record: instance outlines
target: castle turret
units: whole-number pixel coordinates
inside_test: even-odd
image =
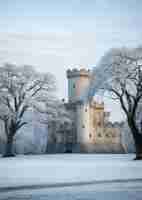
[[[69,70],[67,71],[68,85],[68,96],[69,102],[75,102],[79,100],[82,100],[87,94],[89,87],[91,77],[91,73],[90,70],[83,69],[77,70],[79,69],[72,69],[74,70]]]
[[[72,105],[72,104],[75,106],[74,115],[76,127],[76,142],[79,148],[83,145],[90,142],[91,137],[90,133],[89,120],[90,122],[89,115],[89,102],[87,101],[85,101],[88,94],[88,92],[90,85],[91,76],[91,72],[90,70],[82,69],[78,70],[76,69],[72,69],[74,70],[69,70],[67,71],[68,85],[68,94],[69,104]]]

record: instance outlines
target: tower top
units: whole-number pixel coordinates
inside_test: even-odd
[[[84,99],[84,98],[86,95],[89,87],[91,76],[91,71],[87,69],[83,68],[82,69],[78,69],[74,68],[73,70],[69,69],[67,70],[68,86],[68,98],[70,102],[73,102]]]
[[[79,69],[75,68],[74,69],[70,70],[72,69],[68,69],[67,72],[67,78],[78,77],[80,76],[89,77],[91,76],[91,71],[88,69],[83,68]]]

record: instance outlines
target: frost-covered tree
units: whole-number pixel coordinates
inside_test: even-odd
[[[114,49],[109,50],[102,58],[98,66],[94,70],[89,96],[93,96],[94,92],[98,89],[102,89],[102,91],[109,91],[109,93],[113,99],[119,102],[126,116],[127,122],[130,129],[133,135],[134,140],[136,149],[136,159],[142,159],[142,46],[137,48],[131,49],[126,48]]]
[[[64,134],[68,134],[68,130],[72,131],[71,130],[72,126],[72,119],[68,110],[67,110],[65,105],[64,102],[61,101],[57,99],[54,103],[52,101],[50,105],[48,102],[46,106],[47,108],[47,116],[48,124],[50,127],[50,133],[48,133],[47,143],[46,152],[48,152],[48,146],[51,141],[55,143],[58,136],[57,135],[59,132],[59,127],[61,128],[62,126],[62,132],[63,130]],[[50,111],[49,109],[50,107]]]
[[[55,101],[48,101],[46,105],[47,117],[48,122],[53,121],[54,121],[60,124],[65,122],[70,123],[72,123],[71,117],[69,112],[67,110],[65,106],[64,102],[63,102],[58,99],[53,100]]]
[[[30,66],[23,66],[19,67],[15,65],[8,64],[4,64],[6,65],[0,67],[0,119],[3,121],[7,138],[6,148],[4,156],[13,156],[12,148],[13,142],[14,137],[18,130],[28,123],[28,121],[24,121],[23,118],[24,114],[29,110],[34,108],[34,106],[40,104],[40,98],[47,98],[50,94],[55,88],[55,80],[53,76],[49,73],[40,73],[34,70],[34,68]]]
[[[126,122],[122,122],[119,127],[119,128],[121,132],[121,141],[124,149],[126,153],[134,153],[135,151],[135,147],[134,143],[133,136],[131,133],[130,129],[127,122],[125,121]]]
[[[45,149],[48,149],[48,144],[49,140],[55,141],[53,140],[55,140],[57,136],[58,128],[63,125],[64,127],[64,129],[68,127],[70,130],[72,126],[72,117],[71,117],[69,112],[66,108],[64,101],[59,100],[58,98],[54,96],[55,97],[49,97],[49,98],[45,100],[46,99],[42,100],[45,102],[45,106],[43,107],[39,107],[35,109],[42,114],[40,120],[41,123],[46,124],[49,129],[49,126],[52,127],[52,134],[49,134],[48,132],[47,143],[47,148]]]

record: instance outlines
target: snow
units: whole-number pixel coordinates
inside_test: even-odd
[[[58,200],[105,200],[121,200],[141,200],[142,194],[142,190],[141,183],[139,182],[130,182],[126,183],[98,184],[80,186],[62,187],[56,188],[58,187],[50,188],[44,188],[29,190],[30,189],[8,191],[2,192],[0,195],[0,200]]]
[[[134,155],[132,154],[117,155],[115,154],[112,155],[110,154],[56,154],[54,155],[49,155],[27,156],[18,156],[14,158],[0,158],[0,187],[11,187],[31,185],[55,184],[66,183],[87,182],[94,181],[117,180],[125,180],[142,179],[142,161],[133,161]]]

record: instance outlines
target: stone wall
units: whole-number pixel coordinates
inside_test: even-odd
[[[115,152],[119,153],[124,151],[121,141],[121,135],[119,129],[115,127],[110,123],[108,123],[108,118],[109,114],[104,110],[104,103],[99,103],[92,99],[86,99],[85,97],[89,88],[91,76],[91,72],[85,69],[77,70],[78,69],[67,70],[68,86],[68,103],[66,104],[66,108],[72,117],[73,123],[72,127],[70,127],[70,131],[67,131],[64,125],[62,130],[60,128],[56,129],[55,126],[53,127],[54,131],[53,133],[49,129],[49,143],[54,143],[55,148],[57,152],[65,151],[80,152],[101,152],[105,153],[108,152],[112,153]],[[69,134],[72,135],[72,139],[69,142],[68,137]],[[51,140],[52,136],[55,139]]]

